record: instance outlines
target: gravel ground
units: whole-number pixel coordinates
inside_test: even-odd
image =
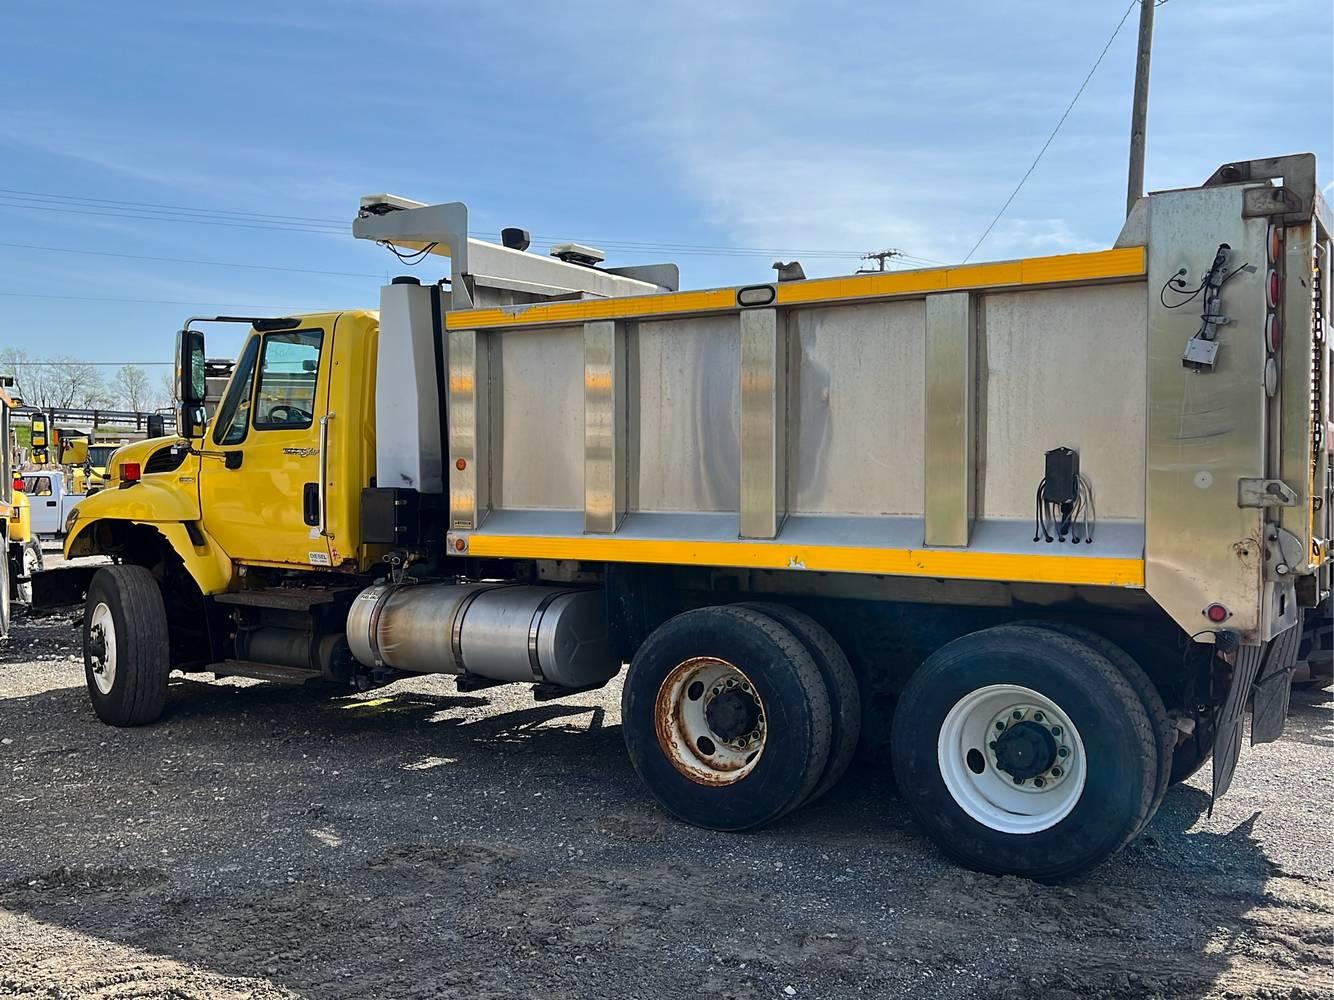
[[[618,687],[539,705],[519,686],[460,695],[447,678],[409,680],[363,696],[335,699],[253,682],[174,681],[164,721],[133,731],[100,726],[85,697],[74,616],[31,619],[21,610],[0,662],[0,995],[47,998],[680,997],[854,997],[986,998],[1205,997],[1325,998],[1334,995],[1333,734],[1329,691],[1298,691],[1284,741],[1247,751],[1232,791],[1207,818],[1209,769],[1171,793],[1146,834],[1086,880],[1056,888],[969,873],[947,864],[903,815],[886,775],[862,769],[819,803],[756,835],[719,835],[686,828],[659,813],[641,790],[621,748]]]

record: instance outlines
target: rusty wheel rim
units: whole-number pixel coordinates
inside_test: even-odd
[[[763,703],[751,679],[736,665],[717,657],[696,657],[678,664],[661,683],[655,703],[655,728],[661,750],[675,769],[690,780],[709,786],[724,786],[738,782],[753,771],[762,754],[767,736],[767,717]]]

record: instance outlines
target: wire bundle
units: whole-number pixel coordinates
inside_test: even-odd
[[[437,246],[437,242],[432,242],[415,251],[406,251],[401,249],[388,240],[377,240],[376,244],[389,250],[401,262],[409,266],[414,266],[425,260]]]
[[[1076,485],[1076,498],[1071,501],[1056,502],[1048,500],[1046,495],[1047,479],[1041,480],[1035,494],[1035,533],[1033,541],[1064,542],[1093,544],[1096,521],[1096,507],[1093,487],[1087,476],[1079,474]]]

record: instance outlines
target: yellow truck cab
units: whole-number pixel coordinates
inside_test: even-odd
[[[362,571],[372,558],[358,538],[359,487],[369,479],[375,439],[369,413],[374,397],[376,314],[369,312],[342,312],[255,321],[214,418],[187,449],[176,439],[157,439],[123,446],[109,460],[109,486],[80,503],[66,526],[66,556],[108,554],[151,565],[162,578],[180,576],[185,592],[180,601],[197,608],[200,598],[238,589],[249,569],[342,573]],[[329,435],[333,420],[363,433]],[[183,343],[203,342],[196,330],[190,330]]]
[[[816,801],[841,779],[860,742],[892,763],[905,808],[950,857],[983,871],[1057,880],[1092,868],[1143,832],[1168,789],[1211,760],[1214,796],[1225,794],[1237,765],[1249,705],[1252,743],[1281,735],[1304,616],[1331,592],[1331,469],[1322,434],[1328,420],[1331,217],[1318,188],[1313,154],[1225,163],[1201,184],[1142,197],[1108,250],[1009,261],[806,279],[796,267],[739,287],[681,291],[675,264],[606,267],[599,249],[569,243],[532,253],[526,231],[507,228],[499,245],[471,238],[467,207],[372,194],[362,200],[352,231],[413,263],[448,261],[448,275],[384,285],[379,310],[243,320],[251,330],[211,421],[203,321],[187,321],[177,340],[178,431],[189,452],[160,469],[118,457],[117,485],[85,499],[68,518],[66,555],[110,555],[113,564],[38,575],[39,590],[83,601],[85,675],[95,713],[113,726],[151,723],[164,709],[172,669],[359,690],[423,672],[452,674],[460,690],[522,682],[540,701],[604,686],[624,670],[621,729],[633,768],[664,810],[692,825],[731,832],[761,827]]]

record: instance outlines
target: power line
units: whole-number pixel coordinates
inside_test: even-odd
[[[0,291],[0,296],[33,298],[57,300],[108,302],[144,304],[162,304],[196,306],[220,306],[230,308],[239,308],[258,309],[283,312],[302,311],[269,304],[243,303],[235,303],[216,301],[169,300],[70,295],[42,293],[29,293],[10,291]],[[332,310],[316,310],[325,313]]]
[[[298,232],[346,236],[350,227],[347,221],[138,202],[4,189],[0,189],[0,207],[30,211],[41,211],[97,217],[136,219],[279,231]],[[577,241],[595,244],[604,248],[626,253],[658,253],[667,252],[709,256],[766,256],[771,254],[825,259],[861,256],[859,250],[801,249],[773,247],[722,246],[580,237]],[[571,237],[536,235],[534,239],[541,242],[569,242]],[[472,232],[473,237],[497,240],[499,233]],[[916,258],[928,263],[945,263],[925,258]]]
[[[193,206],[166,205],[158,203],[148,203],[26,191],[0,188],[0,195],[18,196],[32,199],[76,202],[117,206],[127,206],[140,209],[157,209],[221,215],[246,216],[262,219],[344,225],[341,222],[310,217],[277,215],[269,213],[259,213],[239,212],[234,210],[204,209]]]
[[[51,361],[11,362],[5,365],[6,368],[31,367],[42,367],[54,365],[69,365],[102,367],[107,366],[115,367],[134,366],[138,367],[157,366],[174,366],[175,362],[171,361],[142,361],[108,362],[76,361],[70,360],[49,360]]]
[[[962,260],[965,264],[978,249],[1008,208],[1038,164],[1069,115],[1116,38],[1130,13],[1142,0],[1131,0],[1122,17],[1061,117],[1018,184],[969,252]]]
[[[163,257],[131,254],[66,247],[53,247],[19,243],[0,242],[0,247],[87,255],[147,261],[229,267],[334,276],[361,277],[383,279],[384,273],[378,274],[354,272],[342,272],[281,266],[172,257]]]

